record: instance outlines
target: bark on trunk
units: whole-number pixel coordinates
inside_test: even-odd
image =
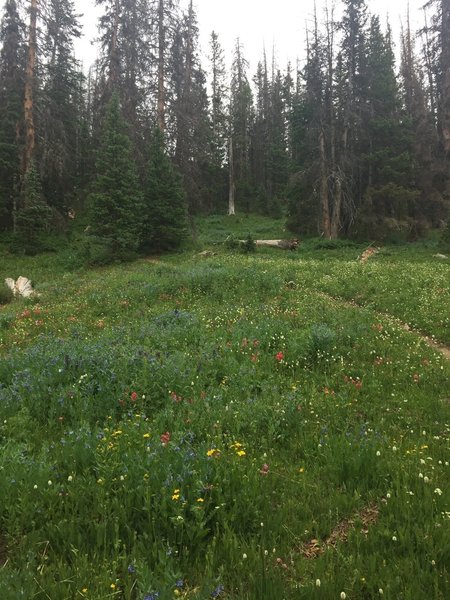
[[[36,62],[36,38],[37,24],[38,0],[31,0],[29,32],[28,53],[25,77],[24,102],[25,140],[24,158],[23,165],[23,172],[26,173],[29,167],[34,154],[35,142],[34,109],[34,104],[33,95],[35,74]]]

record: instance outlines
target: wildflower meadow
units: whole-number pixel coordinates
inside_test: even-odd
[[[308,242],[293,253],[269,249],[243,255],[214,245],[215,255],[204,259],[194,251],[88,271],[70,267],[70,257],[56,254],[32,258],[1,256],[1,276],[30,276],[39,295],[29,300],[14,300],[0,307],[0,599],[87,600],[251,599],[366,600],[444,600],[449,594],[450,550],[450,367],[448,359],[424,340],[423,333],[450,345],[450,266],[426,247],[387,247],[365,264],[358,262],[360,246],[325,248]]]

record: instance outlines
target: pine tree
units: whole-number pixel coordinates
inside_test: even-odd
[[[24,35],[25,27],[20,18],[17,5],[15,0],[8,0],[5,6],[5,10],[0,29],[0,40],[2,47],[0,58],[0,230],[11,229],[13,225],[14,213],[14,205],[17,199],[20,177],[22,130],[23,108],[24,68],[25,58]]]
[[[29,164],[23,181],[21,205],[17,218],[17,224],[16,249],[31,255],[38,253],[44,249],[44,236],[49,230],[51,215],[51,210],[47,204],[43,195],[41,179],[33,159]]]
[[[41,111],[41,161],[40,166],[46,198],[49,204],[61,211],[66,208],[75,187],[78,166],[77,155],[78,130],[80,125],[82,106],[79,92],[82,76],[79,71],[74,55],[74,40],[81,35],[72,0],[49,0],[47,8],[45,54],[47,59],[43,67],[44,83],[40,105]]]
[[[248,212],[250,208],[252,192],[250,178],[250,162],[249,158],[250,142],[250,133],[253,116],[253,99],[250,85],[247,77],[248,63],[243,54],[243,48],[241,42],[237,38],[232,66],[230,101],[230,149],[229,153],[230,179],[230,193],[235,188],[238,203]],[[232,199],[230,194],[229,213],[234,215],[234,195]]]
[[[90,233],[102,247],[103,261],[128,258],[136,252],[140,245],[142,229],[142,193],[138,180],[136,168],[132,155],[131,141],[126,134],[126,124],[122,118],[118,96],[115,92],[107,107],[102,138],[96,161],[96,177],[92,185],[92,191],[89,197],[90,212],[89,210]]]
[[[179,248],[187,236],[187,212],[185,194],[180,177],[175,171],[169,158],[164,151],[164,142],[163,133],[158,126],[154,131],[152,140],[145,188],[143,218],[144,227],[142,242],[142,249],[148,252],[170,251]]]
[[[206,79],[200,64],[198,53],[198,30],[195,12],[191,1],[187,12],[180,22],[175,33],[172,51],[170,88],[171,92],[171,127],[174,145],[174,162],[182,177],[187,196],[190,214],[205,208],[208,203],[204,193],[205,184],[204,177],[204,168],[210,161],[211,130],[208,115],[208,101],[206,89]]]

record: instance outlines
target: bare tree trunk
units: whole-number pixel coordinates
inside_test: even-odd
[[[113,26],[109,59],[109,81],[111,89],[117,89],[117,85],[119,80],[119,61],[117,43],[118,38],[119,16],[120,7],[119,4],[119,0],[116,0],[115,5],[115,10]]]
[[[342,205],[342,182],[340,173],[337,173],[335,178],[336,182],[332,215],[331,220],[331,228],[330,239],[338,239],[340,226]]]
[[[164,0],[159,0],[158,19],[158,86],[157,109],[157,120],[159,129],[164,133],[165,127],[165,98],[166,94],[165,89],[165,83],[164,79],[165,73],[164,63],[165,59],[165,36],[164,13]]]
[[[325,238],[330,238],[331,234],[328,193],[328,189],[326,165],[325,142],[324,130],[321,128],[319,136],[320,158],[320,201],[322,220],[322,231]]]
[[[442,21],[441,28],[442,52],[442,58],[441,62],[443,71],[442,94],[441,122],[443,145],[447,161],[450,161],[450,38],[450,4],[449,0],[441,0]]]
[[[28,55],[25,76],[24,105],[25,137],[25,144],[23,164],[23,172],[26,173],[29,167],[34,154],[35,142],[34,107],[34,101],[33,96],[36,64],[37,26],[38,0],[31,0],[29,32]]]
[[[232,136],[230,136],[229,143],[229,200],[228,215],[235,215],[235,185],[234,166],[233,145],[233,141]]]

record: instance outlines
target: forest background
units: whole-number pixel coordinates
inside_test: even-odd
[[[294,234],[394,241],[417,239],[438,228],[448,240],[450,120],[450,7],[447,0],[432,0],[425,5],[420,30],[413,30],[407,12],[396,40],[388,21],[371,12],[365,0],[347,0],[314,11],[306,26],[300,60],[280,65],[275,51],[263,51],[255,69],[250,70],[242,38],[237,39],[229,62],[217,33],[210,33],[209,46],[201,57],[195,4],[176,0],[98,0],[99,30],[95,62],[86,74],[75,56],[75,46],[82,32],[74,3],[68,0],[5,1],[0,34],[0,228],[7,243],[18,252],[34,253],[49,248],[60,233],[72,244],[80,244],[84,258],[93,263],[131,257],[137,253],[175,249],[194,231],[194,215],[217,213],[259,213],[276,217],[286,215],[287,226]]]

